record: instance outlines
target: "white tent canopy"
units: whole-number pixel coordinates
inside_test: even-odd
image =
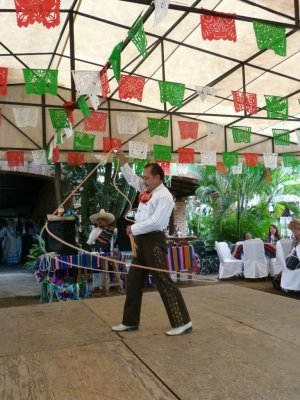
[[[154,26],[154,2],[149,0],[126,1],[114,0],[61,0],[59,26],[48,29],[38,22],[26,27],[19,27],[16,22],[15,2],[11,0],[2,0],[0,12],[1,40],[1,67],[8,67],[8,95],[0,97],[2,116],[0,131],[0,159],[5,159],[5,151],[15,149],[24,150],[26,159],[32,160],[31,150],[45,149],[52,140],[54,132],[48,112],[48,108],[62,108],[65,101],[75,101],[78,97],[71,71],[100,71],[106,64],[113,49],[119,42],[124,41],[121,56],[121,67],[122,73],[146,78],[142,101],[135,100],[123,101],[119,100],[118,85],[111,68],[107,69],[111,92],[107,99],[101,98],[99,92],[100,105],[97,110],[108,114],[106,132],[96,134],[94,152],[89,154],[89,160],[103,151],[103,136],[122,139],[124,151],[128,150],[130,140],[147,143],[150,153],[155,143],[171,146],[174,160],[176,162],[179,148],[187,147],[195,150],[196,162],[200,162],[200,152],[204,150],[227,151],[262,153],[300,153],[298,130],[300,126],[300,79],[297,68],[300,58],[299,5],[297,0],[263,0],[254,2],[246,0],[183,0],[170,3],[166,17],[158,24]],[[204,40],[201,34],[200,17],[207,10],[235,15],[237,41],[219,40]],[[273,50],[258,50],[253,25],[253,19],[285,27],[287,49],[286,56],[276,55]],[[25,89],[22,68],[58,70],[58,95],[27,95]],[[158,81],[185,83],[186,88],[182,107],[178,108],[161,102]],[[258,113],[252,116],[243,111],[235,112],[231,91],[243,91],[257,94]],[[128,31],[141,13],[147,39],[148,57],[143,58],[128,37]],[[288,119],[271,119],[267,117],[265,95],[288,97]],[[14,107],[37,107],[39,111],[37,126],[21,127],[16,124]],[[158,136],[149,137],[147,117],[168,119],[170,123],[170,132],[167,138]],[[181,139],[177,121],[199,121],[198,139]],[[117,120],[119,115],[137,118],[137,134],[118,134]],[[230,126],[243,126],[252,128],[251,143],[234,143]],[[274,143],[272,128],[291,130],[291,145],[279,146]],[[73,150],[73,138],[69,137],[60,146],[60,161],[66,160],[66,153]],[[75,131],[84,132],[82,114],[77,106],[74,112]],[[196,90],[196,86],[209,87],[216,90],[202,101]],[[222,125],[222,129],[211,138],[212,124]]]

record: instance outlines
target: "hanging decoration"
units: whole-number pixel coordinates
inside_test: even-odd
[[[87,104],[84,96],[80,96],[77,101],[79,107],[82,113],[84,118],[88,118],[91,114],[91,112],[89,108],[88,104]]]
[[[17,127],[21,128],[26,127],[36,127],[37,125],[38,120],[39,108],[37,107],[13,107],[13,112]]]
[[[160,99],[161,103],[164,103],[169,102],[169,104],[178,108],[182,107],[185,89],[185,84],[173,82],[163,81],[158,81],[160,92]]]
[[[238,112],[245,110],[248,113],[252,115],[257,113],[258,112],[257,103],[257,95],[254,93],[243,92],[237,91],[232,91],[232,93],[234,104],[235,111]]]
[[[73,150],[78,151],[92,152],[94,148],[95,135],[78,132],[74,132],[73,146]]]
[[[277,167],[277,162],[278,154],[276,153],[263,153],[264,164],[266,168],[270,168],[272,169]]]
[[[275,54],[282,56],[286,56],[286,41],[285,26],[279,26],[260,22],[256,21],[253,21],[253,27],[255,34],[258,48],[261,50],[269,49],[274,50]]]
[[[283,97],[275,96],[265,95],[266,106],[267,112],[267,117],[271,119],[274,118],[278,118],[286,120],[288,119],[288,99]]]
[[[208,142],[212,144],[219,141],[220,140],[220,136],[222,135],[224,131],[224,127],[222,125],[216,124],[206,124],[206,128],[207,138]]]
[[[251,174],[257,174],[259,172],[259,168],[258,165],[256,166],[249,166],[248,168],[248,172]]]
[[[68,152],[68,164],[75,166],[82,166],[84,163],[84,159],[85,155],[84,153],[76,152]]]
[[[290,130],[282,129],[272,129],[274,141],[275,145],[289,146],[290,144]]]
[[[7,94],[7,84],[8,72],[8,68],[2,67],[0,67],[0,96],[6,96]]]
[[[106,153],[110,152],[113,148],[121,148],[122,144],[122,140],[120,139],[111,138],[107,137],[104,137],[103,140],[103,151]]]
[[[117,115],[117,126],[118,134],[123,135],[127,134],[129,135],[133,135],[137,134],[138,126],[138,119],[139,118],[130,116],[124,115]]]
[[[132,158],[143,159],[144,161],[147,157],[148,147],[147,143],[135,141],[129,141],[129,157]]]
[[[181,139],[192,139],[196,140],[198,137],[198,130],[199,124],[198,122],[178,121],[179,131],[180,129],[180,135]]]
[[[119,87],[118,88],[119,98],[122,100],[130,99],[134,98],[141,102],[142,101],[144,85],[145,85],[145,78],[136,76],[128,75],[121,74]]]
[[[283,163],[284,167],[293,167],[293,168],[298,166],[299,165],[299,161],[296,154],[288,153],[283,153],[282,156]]]
[[[63,106],[64,106],[64,110],[67,112],[70,124],[72,125],[70,126],[74,126],[74,122],[73,111],[76,106],[76,103],[72,101],[68,101],[66,102],[65,102]]]
[[[171,161],[171,156],[172,158],[171,151],[172,150],[171,146],[160,145],[158,144],[154,144],[153,150],[154,152],[154,160],[159,161]]]
[[[107,98],[110,92],[109,82],[107,74],[107,65],[105,65],[100,72],[100,80],[102,88],[102,96],[105,100]]]
[[[137,175],[141,175],[143,172],[145,166],[148,162],[148,160],[144,159],[137,159],[139,160],[135,160],[134,164],[135,172]]]
[[[251,141],[251,127],[237,126],[233,126],[231,127],[233,139],[234,143],[242,143],[242,142],[246,143],[250,143]]]
[[[113,50],[109,58],[114,74],[114,76],[118,83],[120,82],[120,78],[121,62],[121,53],[123,46],[123,41],[122,41],[116,45]]]
[[[73,69],[72,73],[73,79],[79,96],[88,95],[92,105],[92,106],[96,112],[100,105],[100,101],[98,96],[102,90],[101,86],[100,75],[98,71],[74,71]]]
[[[51,161],[54,164],[58,162],[59,162],[59,150],[58,146],[54,146],[53,144],[53,147]]]
[[[161,167],[163,170],[165,175],[170,175],[171,171],[171,165],[169,161],[161,162],[162,161],[157,161],[157,162]]]
[[[258,162],[258,154],[256,153],[245,153],[243,154],[246,162],[246,165],[250,167],[251,166],[257,166]]]
[[[238,165],[238,153],[236,152],[223,152],[222,155],[223,161],[226,166],[229,167],[236,165]]]
[[[128,32],[128,36],[134,44],[139,52],[142,56],[144,58],[148,57],[147,46],[147,39],[145,34],[144,29],[143,21],[141,15],[136,19],[136,20]]]
[[[217,162],[216,159],[216,151],[201,151],[201,157],[202,165],[209,166],[215,166]]]
[[[217,95],[218,89],[212,87],[204,86],[195,86],[196,91],[198,96],[200,97],[202,101],[205,101],[208,95],[213,96]]]
[[[47,164],[46,153],[46,151],[44,150],[33,150],[32,152],[33,162],[34,164],[39,165]]]
[[[212,165],[207,165],[206,164],[204,173],[206,177],[216,172],[216,166]]]
[[[238,163],[238,165],[232,166],[231,167],[231,171],[233,175],[238,175],[242,174],[243,166],[243,164],[242,163]]]
[[[205,40],[219,40],[221,39],[236,42],[237,40],[235,20],[236,19],[227,17],[235,17],[237,14],[228,14],[217,12],[220,16],[201,14],[200,19],[202,38]]]
[[[44,27],[48,28],[59,26],[60,22],[60,0],[14,0],[15,4],[17,23],[18,27],[28,27],[29,24],[42,23]]]
[[[168,12],[168,9],[170,0],[154,0],[155,4],[155,9],[154,26],[160,23],[166,16]]]
[[[148,122],[148,128],[150,133],[150,137],[157,135],[157,136],[168,137],[169,129],[169,120],[152,118],[147,118]]]
[[[6,154],[7,161],[8,165],[8,167],[13,167],[24,166],[24,151],[7,151]]]
[[[194,149],[188,148],[180,148],[178,149],[179,157],[179,163],[189,164],[193,164],[194,162]]]
[[[269,168],[265,168],[266,177],[265,179],[267,184],[270,184],[271,180],[271,176]]]
[[[217,162],[216,167],[216,169],[220,174],[225,175],[227,172],[227,166],[223,163],[225,162]]]
[[[56,129],[68,128],[70,127],[70,123],[69,119],[68,114],[65,110],[66,109],[60,108],[62,109],[49,109],[49,112],[53,128]]]
[[[30,69],[26,68],[28,69],[23,69],[23,73],[25,84],[26,94],[33,94],[42,95],[47,93],[53,95],[57,95],[57,90],[58,70],[44,69]]]
[[[101,112],[97,112],[93,111],[89,117],[83,120],[84,127],[84,131],[91,132],[106,132],[107,118],[107,113]]]

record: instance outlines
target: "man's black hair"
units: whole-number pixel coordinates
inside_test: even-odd
[[[165,175],[163,170],[161,166],[159,164],[155,163],[149,163],[145,165],[144,168],[146,168],[150,167],[151,169],[151,175],[156,176],[154,175],[159,175],[162,182],[164,182]]]

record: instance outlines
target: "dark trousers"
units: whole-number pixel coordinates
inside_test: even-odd
[[[167,312],[172,328],[181,326],[189,322],[190,318],[182,295],[176,285],[171,279],[169,273],[150,271],[153,277]],[[168,270],[167,257],[167,247],[164,232],[152,232],[147,234],[136,236],[137,252],[137,257],[133,258],[132,263],[161,269]],[[149,270],[147,270],[131,266],[129,272],[127,282],[127,290],[122,323],[129,326],[139,326],[143,291],[145,281]]]

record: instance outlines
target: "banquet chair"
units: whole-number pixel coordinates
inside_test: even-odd
[[[291,249],[292,239],[281,239],[277,242],[276,247],[276,258],[272,258],[270,262],[270,276],[273,277],[281,271],[282,271],[283,267],[282,258],[277,256],[278,250],[280,246],[280,256],[281,254],[282,256],[281,251],[283,251],[284,259],[283,257],[284,264],[287,257],[290,252]],[[280,244],[279,246],[277,245]]]
[[[262,240],[253,239],[255,240],[246,240],[243,245],[244,255],[243,259],[244,265],[244,274],[245,278],[253,278],[251,279],[266,277],[269,273],[269,263],[265,256],[264,246]]]
[[[300,269],[292,270],[288,269],[286,266],[286,260],[284,257],[284,253],[279,251],[279,256],[283,265],[281,280],[280,287],[281,285],[282,290],[287,290],[300,291]],[[299,244],[296,248],[296,253],[298,258],[300,259],[300,246]]]
[[[243,271],[243,262],[240,260],[235,259],[232,255],[228,246],[226,242],[220,242],[216,241],[215,244],[215,248],[217,252],[219,259],[220,262],[219,267],[219,279],[228,278],[233,277],[238,275],[242,275]]]

